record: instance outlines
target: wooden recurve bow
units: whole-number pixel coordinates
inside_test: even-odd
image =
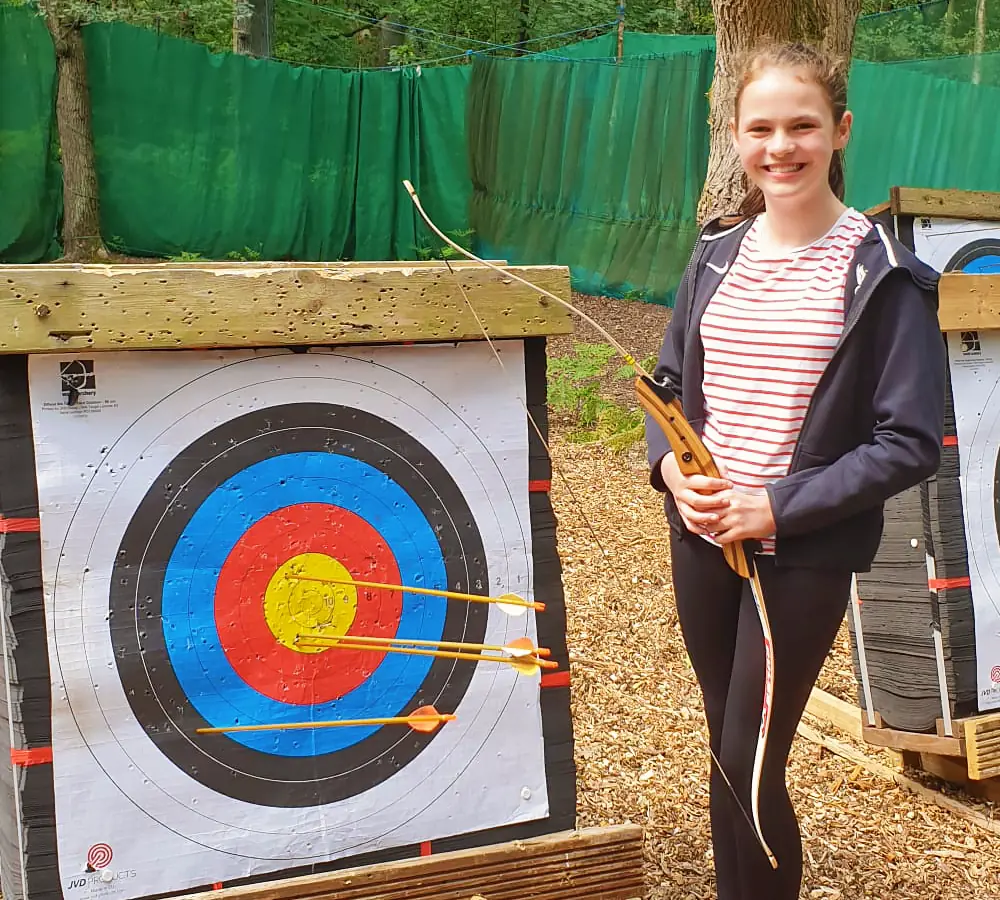
[[[713,457],[685,417],[679,400],[669,385],[658,382],[642,368],[633,355],[604,328],[576,306],[513,272],[480,258],[445,235],[427,215],[411,183],[404,179],[403,184],[422,219],[437,237],[460,254],[528,287],[567,308],[597,330],[636,373],[634,385],[639,403],[664,433],[676,457],[680,471],[685,475],[700,474],[716,478],[721,476]],[[759,814],[759,789],[771,718],[774,681],[774,656],[772,635],[761,586],[752,554],[748,554],[742,542],[733,542],[721,546],[727,563],[739,576],[749,581],[762,629],[765,652],[764,697],[755,753],[751,789],[752,821],[709,742],[708,747],[711,756],[772,867],[776,870],[778,863],[762,833]],[[480,329],[492,348],[492,341],[457,277],[456,282]]]
[[[762,630],[765,653],[764,693],[760,724],[755,751],[751,792],[752,826],[772,868],[777,868],[777,861],[762,833],[759,814],[759,791],[772,711],[774,684],[774,657],[773,638],[762,589],[753,556],[747,552],[741,540],[722,545],[724,558],[732,570],[749,581]],[[682,474],[689,476],[697,474],[720,479],[721,474],[713,457],[683,414],[680,401],[669,386],[655,381],[650,375],[640,374],[635,378],[635,389],[639,402],[667,437]],[[720,762],[716,758],[716,763],[726,777]]]

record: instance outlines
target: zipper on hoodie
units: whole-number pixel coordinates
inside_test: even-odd
[[[843,330],[831,356],[810,398],[788,468],[788,474],[792,474],[799,457],[800,449],[814,405],[815,397],[819,392],[824,379],[827,375],[836,356],[840,351],[849,335],[856,325],[874,293],[882,282],[897,267],[891,266],[877,277],[868,289],[865,301],[854,308]]]
[[[696,268],[706,250],[703,239],[704,227],[699,230],[694,251],[690,256],[681,280],[681,284],[687,279],[692,269]],[[685,358],[689,349],[688,343],[690,339],[690,327],[696,298],[695,293],[695,281],[688,281],[687,289],[689,301],[687,320],[684,324],[684,330]],[[681,367],[683,375],[683,363]],[[676,312],[676,302],[674,308]]]

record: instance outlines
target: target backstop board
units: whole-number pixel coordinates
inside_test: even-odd
[[[11,269],[0,305],[7,340],[0,358],[0,573],[9,751],[0,853],[5,897],[130,900],[315,872],[574,828],[575,793],[564,611],[545,445],[545,335],[569,331],[568,319],[536,295],[483,268],[371,265],[350,267],[95,267]],[[527,673],[502,661],[470,658],[468,647],[503,648],[518,639],[549,649],[549,668]],[[542,602],[544,610],[443,597],[441,591]],[[481,340],[453,280],[459,277],[494,341]],[[400,721],[430,707],[448,719],[428,732]],[[528,276],[569,293],[566,270],[533,269]],[[311,646],[302,635],[343,639]],[[395,637],[414,642],[405,654],[390,642]]]

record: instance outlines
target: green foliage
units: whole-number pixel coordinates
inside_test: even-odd
[[[529,52],[553,49],[565,43],[596,36],[616,18],[617,0],[443,0],[319,0],[275,0],[273,58],[295,64],[356,69],[378,65],[381,40],[403,32],[404,43],[387,48],[388,65],[401,66],[442,59],[453,65],[467,62],[466,51],[488,51],[511,55],[519,51],[513,45],[527,38]],[[231,52],[234,0],[54,0],[65,18],[82,23],[119,21],[203,44],[214,52]],[[627,0],[626,21],[629,30],[665,33],[710,33],[714,27],[710,0]],[[566,32],[577,33],[552,39],[545,38]],[[22,5],[26,0],[0,0]]]
[[[582,424],[593,425],[604,401],[599,396],[599,381],[615,351],[606,344],[575,343],[574,354],[551,359],[548,366],[549,380],[548,400],[554,409],[573,413],[579,418]]]
[[[548,402],[552,409],[568,415],[574,424],[568,435],[571,441],[582,443],[600,442],[610,450],[621,451],[629,449],[644,439],[644,417],[641,410],[627,407],[606,398],[601,394],[601,380],[609,375],[608,367],[616,353],[608,344],[576,343],[572,354],[550,359],[548,366]],[[631,366],[624,366],[609,374],[616,379],[635,377]]]
[[[621,366],[615,373],[616,377],[622,379],[632,379],[636,377],[637,373],[634,367],[626,364]],[[640,366],[644,372],[651,372],[656,366],[658,359],[657,355],[652,354],[639,361]]]
[[[873,61],[902,61],[966,55],[973,53],[976,47],[976,0],[933,0],[920,6],[908,6],[860,19],[857,25],[854,52],[857,58]],[[987,6],[983,46],[985,53],[1000,50],[1000,8]]]
[[[465,258],[456,250],[446,243],[432,246],[428,245],[417,246],[413,247],[419,259],[423,260],[442,259],[446,260]],[[475,229],[463,229],[446,231],[444,233],[460,246],[471,251],[472,237],[475,233]]]
[[[616,452],[624,452],[645,440],[645,420],[642,411],[638,409],[627,409],[619,405],[609,403],[599,414],[593,426],[589,428],[581,427],[570,433],[570,441],[582,443],[600,442],[607,448]]]
[[[235,251],[231,251],[226,255],[226,259],[237,261],[258,261],[262,259],[262,255],[259,249],[253,249],[245,247],[241,250]]]

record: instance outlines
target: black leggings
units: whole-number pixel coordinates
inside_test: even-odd
[[[710,786],[710,807],[718,900],[797,900],[802,876],[802,849],[798,822],[784,783],[787,758],[804,707],[837,633],[849,601],[851,573],[774,567],[772,557],[757,557],[761,585],[773,637],[775,658],[773,710],[762,772],[759,800],[761,830],[779,865],[772,870],[751,826],[713,762]],[[761,627],[749,584],[729,569],[719,549],[690,532],[680,540],[671,532],[673,582],[680,624],[689,655],[702,690],[711,744],[747,815],[752,816],[750,801],[754,757],[760,724],[764,677],[764,649]]]

